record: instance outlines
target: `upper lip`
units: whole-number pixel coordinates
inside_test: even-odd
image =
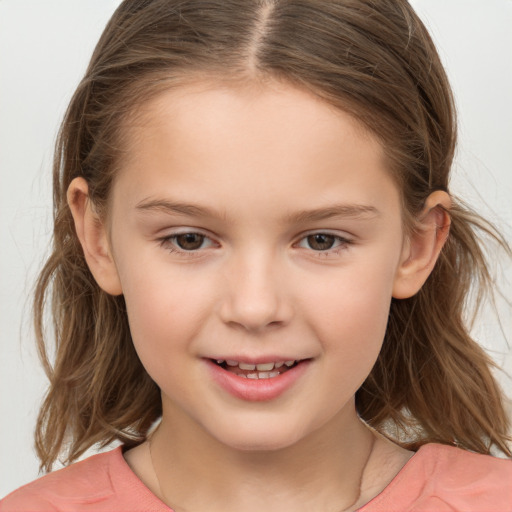
[[[215,356],[207,358],[216,361],[220,360],[225,361],[229,360],[239,362],[237,363],[253,364],[253,365],[279,362],[294,361],[298,362],[309,358],[299,358],[291,356],[263,356],[257,357],[235,356]]]

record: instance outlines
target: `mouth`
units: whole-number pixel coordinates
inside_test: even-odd
[[[299,364],[302,360],[293,360],[269,362],[256,364],[241,362],[233,360],[212,359],[212,362],[224,370],[242,378],[255,380],[266,379],[272,379],[284,374]]]
[[[236,398],[252,402],[266,402],[277,399],[283,395],[307,374],[313,359],[305,359],[287,360],[276,355],[273,362],[269,357],[259,359],[245,359],[241,361],[226,359],[206,358],[212,379],[224,390]]]

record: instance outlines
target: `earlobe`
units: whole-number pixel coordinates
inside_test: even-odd
[[[97,283],[104,291],[112,295],[119,295],[123,293],[117,270],[111,251],[106,229],[98,214],[94,210],[93,205],[89,197],[89,190],[87,182],[82,178],[75,178],[68,188],[67,199],[74,221],[76,232],[82,247],[87,264]]]
[[[393,297],[399,299],[409,298],[416,294],[421,288],[431,273],[449,234],[450,222],[449,210],[451,206],[451,200],[449,194],[443,191],[435,191],[427,198],[424,209],[418,220],[418,226],[408,238],[404,246],[400,263],[395,276],[393,291]]]

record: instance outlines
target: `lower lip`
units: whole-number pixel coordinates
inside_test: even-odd
[[[302,361],[297,365],[276,377],[265,379],[251,379],[240,377],[235,374],[224,369],[210,360],[206,360],[214,381],[226,391],[237,398],[247,401],[259,402],[272,400],[277,398],[291,388],[304,373],[309,365],[309,360]]]

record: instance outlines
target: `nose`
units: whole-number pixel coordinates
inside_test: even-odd
[[[259,332],[288,324],[293,315],[293,308],[285,287],[286,280],[285,273],[273,258],[254,254],[250,257],[239,258],[226,269],[226,291],[223,298],[220,310],[220,315],[223,322],[233,327],[238,327],[250,332]]]

